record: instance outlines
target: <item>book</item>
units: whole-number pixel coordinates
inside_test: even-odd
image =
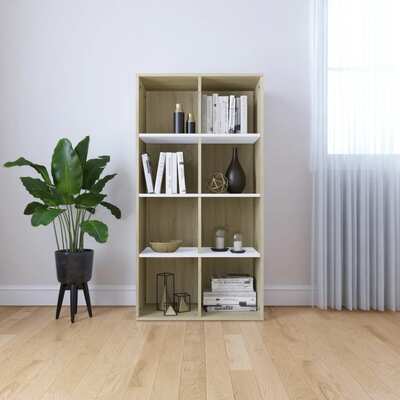
[[[218,100],[219,107],[217,107],[217,113],[219,113],[218,117],[217,117],[219,121],[219,128],[218,133],[227,133],[228,131],[228,121],[229,113],[228,100],[228,96],[220,96],[219,95]]]
[[[206,132],[208,133],[212,133],[213,131],[213,100],[212,96],[207,96],[207,108],[206,113],[207,111],[207,117],[206,121],[207,125]]]
[[[235,98],[235,133],[239,133],[240,131],[240,98],[241,97],[237,96]]]
[[[185,174],[184,163],[183,152],[177,152],[178,172],[179,194],[185,194],[186,192]]]
[[[234,312],[253,311],[257,311],[257,307],[256,305],[252,306],[229,305],[218,305],[214,306],[204,306],[206,312],[224,312],[229,311]]]
[[[202,95],[201,110],[202,108],[201,125],[201,131],[204,133],[208,132],[207,131],[207,97],[209,96],[205,95]]]
[[[220,292],[211,292],[205,291],[203,294],[203,305],[240,305],[245,306],[256,305],[256,293],[254,290],[252,291],[230,292],[226,291]]]
[[[165,193],[168,194],[172,194],[172,153],[168,152],[169,153],[166,153],[165,175]]]
[[[175,153],[171,153],[171,173],[172,179],[171,177],[172,183],[172,194],[177,194],[178,192],[178,173],[177,154]]]
[[[235,110],[235,97],[234,95],[230,95],[229,98],[229,117],[228,132],[230,133],[234,133],[235,131],[235,115],[236,117]]]
[[[218,115],[219,117],[218,108],[218,94],[212,94],[212,133],[218,133],[219,126],[219,122]]]
[[[248,133],[247,120],[247,96],[243,95],[244,96],[240,96],[240,133]]]
[[[164,152],[160,152],[159,157],[157,172],[156,177],[154,192],[159,195],[161,192],[162,183],[164,174],[166,153]]]
[[[226,276],[224,277],[215,277],[211,279],[211,287],[212,291],[225,291],[223,292],[232,291],[236,292],[243,291],[254,291],[254,278],[249,276]]]
[[[147,153],[143,153],[145,154],[142,154],[142,162],[145,180],[146,183],[147,193],[152,193],[154,192],[152,176],[152,172],[151,165],[149,157]]]

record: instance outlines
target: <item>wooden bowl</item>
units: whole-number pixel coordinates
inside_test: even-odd
[[[151,242],[149,243],[152,250],[156,252],[168,252],[166,253],[174,252],[182,245],[183,241],[181,240],[171,240],[173,241],[165,242]]]

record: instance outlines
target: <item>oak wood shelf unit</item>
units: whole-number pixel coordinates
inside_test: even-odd
[[[137,223],[137,249],[136,312],[138,320],[259,320],[264,318],[264,308],[263,199],[263,157],[264,115],[263,102],[264,92],[262,74],[139,74],[137,78],[137,125],[136,129],[137,151],[136,161],[138,193],[136,197]],[[202,292],[209,287],[210,277],[217,273],[246,273],[255,276],[257,299],[257,312],[205,312],[202,306]],[[201,122],[201,95],[211,93],[242,95],[248,95],[248,134],[203,133]],[[155,175],[160,151],[182,151],[184,155],[187,195],[147,194],[140,157],[143,152],[149,155]],[[192,311],[168,318],[156,309],[155,279],[158,272],[174,272],[176,291],[190,292],[192,303]],[[240,161],[246,175],[246,186],[244,192],[239,194],[216,194],[208,192],[207,181],[213,172],[226,170],[230,161],[233,147],[237,147]],[[210,247],[214,244],[214,231],[217,226],[225,226],[227,246],[231,244],[233,233],[239,231],[243,234],[243,242],[246,252],[242,254],[212,252]],[[172,134],[172,115],[176,103],[182,103],[185,113],[192,112],[196,122],[196,134]],[[173,253],[156,253],[149,248],[149,241],[166,241],[174,239],[183,239],[183,246]]]

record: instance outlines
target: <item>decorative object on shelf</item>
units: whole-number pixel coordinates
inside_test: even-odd
[[[190,294],[186,292],[181,292],[183,293],[175,293],[174,296],[174,302],[176,306],[176,311],[179,313],[187,312],[191,311],[191,298]]]
[[[192,113],[188,113],[188,117],[186,123],[186,133],[188,133],[192,134],[196,133],[195,122]]]
[[[221,172],[215,172],[211,177],[209,181],[208,188],[210,192],[215,193],[226,193],[228,188],[228,181],[224,174]]]
[[[176,316],[177,314],[177,312],[172,304],[167,304],[167,305],[164,311],[164,316]]]
[[[225,175],[228,181],[228,192],[233,193],[242,193],[245,187],[246,183],[246,179],[245,174],[241,165],[238,158],[238,150],[236,146],[233,149],[231,162],[227,170]]]
[[[151,249],[156,252],[165,252],[169,253],[174,252],[182,245],[183,241],[181,240],[172,240],[168,242],[150,242],[149,244]]]
[[[157,273],[156,278],[156,294],[157,310],[163,311],[165,312],[167,310],[168,306],[173,304],[173,295],[175,292],[175,277],[174,273],[166,272]]]
[[[53,152],[51,163],[51,175],[44,165],[34,163],[22,157],[12,162],[5,163],[4,167],[28,166],[34,169],[40,177],[22,177],[21,181],[25,188],[36,200],[28,204],[23,213],[31,216],[31,223],[33,227],[52,225],[57,247],[55,254],[57,277],[60,284],[59,294],[56,312],[56,320],[59,317],[66,289],[70,291],[70,316],[73,324],[77,311],[78,289],[83,289],[89,315],[92,316],[88,284],[92,276],[94,251],[90,249],[85,249],[84,240],[87,234],[93,237],[97,242],[104,243],[108,240],[108,227],[102,222],[93,217],[98,206],[106,207],[116,218],[121,219],[121,212],[118,207],[105,201],[106,195],[102,193],[107,182],[114,178],[117,174],[108,175],[100,177],[111,157],[105,155],[87,160],[90,138],[87,136],[74,147],[68,139],[64,138],[59,140]]]
[[[175,112],[173,114],[173,127],[174,133],[184,133],[184,124],[185,126],[184,118],[184,114],[183,109],[181,104],[177,103],[176,106]]]
[[[242,234],[238,232],[233,235],[233,247],[231,250],[232,253],[244,253],[245,251],[242,246]]]
[[[214,251],[220,252],[227,251],[229,247],[225,247],[225,229],[222,227],[218,227],[215,231],[215,247],[211,247],[211,250]]]

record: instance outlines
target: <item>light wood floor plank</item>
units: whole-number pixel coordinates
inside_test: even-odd
[[[135,321],[134,307],[95,307],[93,320],[88,318],[85,309],[80,307],[76,324],[70,325],[68,308],[63,308],[61,320],[54,321],[54,307],[0,307],[0,400],[216,400],[400,400],[400,313],[381,313],[321,311],[309,308],[269,308],[264,322],[224,321],[149,322]]]

